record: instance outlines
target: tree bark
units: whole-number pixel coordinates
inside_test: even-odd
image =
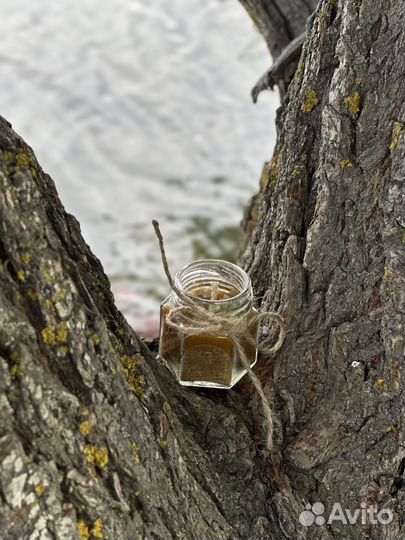
[[[402,3],[365,0],[340,1],[322,0],[310,22],[302,56],[278,121],[279,134],[274,157],[264,175],[255,225],[242,259],[262,308],[280,311],[288,322],[289,332],[284,349],[274,360],[260,358],[258,370],[280,421],[274,451],[269,459],[261,451],[264,435],[259,402],[247,381],[226,392],[183,389],[117,312],[103,267],[82,239],[77,221],[63,210],[51,178],[41,170],[31,149],[15,134],[5,120],[0,120],[0,458],[0,529],[2,539],[89,538],[134,539],[197,539],[400,538],[404,532],[404,501],[403,390],[405,246],[404,199],[404,16]],[[363,502],[392,510],[393,520],[387,525],[334,523],[304,527],[298,518],[306,503],[323,502],[327,514],[336,501],[353,512]],[[261,339],[272,339],[272,330]]]
[[[318,4],[317,0],[239,0],[246,10],[264,39],[271,55],[274,59],[278,57],[282,51],[292,40],[300,35],[305,29],[305,25],[308,18],[313,12]]]
[[[252,90],[252,98],[255,103],[259,94],[263,90],[278,85],[281,99],[285,96],[289,84],[295,72],[300,54],[305,27],[308,18],[313,12],[318,4],[318,0],[273,0],[239,0],[253,21],[256,27],[263,36],[274,62],[272,67],[258,81]]]

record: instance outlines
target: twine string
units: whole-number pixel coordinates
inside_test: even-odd
[[[170,286],[183,303],[183,305],[170,310],[166,316],[167,325],[186,336],[205,334],[213,334],[226,335],[231,339],[241,363],[246,370],[261,401],[266,425],[266,447],[269,452],[272,448],[274,423],[273,414],[269,402],[264,392],[261,382],[250,366],[246,350],[248,345],[255,347],[265,356],[273,355],[282,347],[286,334],[284,321],[278,313],[268,311],[264,312],[252,312],[246,315],[231,317],[222,316],[209,311],[200,305],[198,300],[184,293],[176,284],[171,275],[168,264],[162,235],[157,221],[153,220],[152,222],[159,244],[163,267]],[[277,342],[270,348],[258,344],[255,337],[251,334],[251,329],[256,327],[262,320],[267,318],[277,323],[279,330]],[[211,300],[214,296],[216,291],[211,291]]]

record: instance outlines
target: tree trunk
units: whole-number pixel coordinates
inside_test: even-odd
[[[102,266],[82,239],[77,221],[63,210],[51,178],[42,172],[30,148],[0,119],[0,375],[1,538],[21,540],[26,538],[197,539],[400,538],[404,531],[403,363],[404,343],[404,143],[403,139],[404,57],[403,4],[397,1],[322,1],[311,19],[300,63],[278,122],[279,135],[273,160],[264,177],[255,226],[242,259],[263,309],[279,310],[288,322],[289,334],[281,354],[271,361],[262,357],[257,369],[280,420],[275,449],[269,459],[260,451],[264,436],[260,405],[248,381],[227,392],[183,389],[133,332],[116,308]],[[323,502],[326,517],[336,501],[353,513],[363,502],[393,511],[391,523],[344,525],[341,521],[305,527],[298,518],[307,503]]]

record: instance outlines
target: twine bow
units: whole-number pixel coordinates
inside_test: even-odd
[[[282,346],[286,336],[284,321],[278,313],[272,312],[255,312],[240,316],[228,317],[212,313],[200,305],[198,300],[184,293],[175,283],[170,273],[161,232],[157,221],[153,219],[152,223],[159,243],[163,267],[171,288],[183,302],[182,306],[173,308],[166,316],[166,323],[171,327],[187,336],[205,334],[227,335],[231,340],[237,352],[239,359],[246,370],[261,400],[266,424],[266,447],[270,452],[273,442],[273,414],[268,400],[265,395],[261,382],[250,366],[246,351],[246,344],[257,348],[263,355],[268,356],[275,354]],[[260,323],[265,318],[275,321],[279,326],[280,330],[277,342],[270,348],[260,346],[256,341],[256,336],[252,335],[250,329]]]

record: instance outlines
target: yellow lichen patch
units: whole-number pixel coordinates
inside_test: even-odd
[[[270,162],[265,162],[263,166],[260,182],[261,189],[265,189],[264,188],[267,184],[269,175],[270,167]]]
[[[66,346],[62,346],[58,348],[58,353],[63,356],[64,356],[69,352],[69,348]]]
[[[51,299],[47,299],[45,302],[45,306],[47,310],[51,310],[53,306],[53,303]]]
[[[77,524],[77,528],[80,538],[84,540],[88,540],[90,538],[90,534],[89,529],[85,522],[82,520],[80,520]]]
[[[308,113],[312,111],[318,104],[319,100],[315,91],[313,90],[309,90],[306,94],[306,98],[304,103],[302,104],[301,108],[302,112]]]
[[[24,270],[19,270],[17,274],[18,279],[21,281],[25,281],[26,277],[26,274]]]
[[[22,261],[26,264],[29,264],[31,259],[31,255],[27,252],[24,252],[21,257]]]
[[[3,158],[6,163],[8,163],[13,160],[13,153],[9,151],[4,151],[3,154]]]
[[[91,337],[92,341],[93,341],[94,345],[99,345],[101,341],[98,335],[97,334],[93,334]]]
[[[22,168],[30,165],[30,160],[27,154],[22,152],[15,154],[11,152],[3,152],[3,158],[6,164],[6,174],[12,174],[16,172]]]
[[[347,104],[348,108],[350,114],[354,116],[355,115],[360,111],[361,100],[361,96],[359,92],[355,91],[353,94],[345,98],[344,101]]]
[[[387,427],[386,431],[387,433],[394,432],[396,431],[396,427],[393,425],[391,425]]]
[[[125,355],[120,357],[120,360],[122,367],[130,388],[134,395],[141,399],[144,397],[144,387],[146,383],[143,374],[137,375],[137,368],[139,367],[140,361],[136,356],[131,356]]]
[[[90,466],[86,468],[89,475],[94,481],[95,483],[99,484],[100,482],[100,481],[94,470],[95,469]]]
[[[35,487],[35,491],[38,496],[42,496],[45,490],[45,486],[41,485],[39,485]]]
[[[397,147],[399,140],[399,138],[403,130],[404,124],[401,122],[395,122],[393,127],[392,138],[391,142],[390,147],[391,150],[395,150]]]
[[[84,421],[80,424],[79,429],[80,433],[84,436],[88,436],[90,433],[93,426],[92,425],[90,422],[91,421]]]
[[[60,343],[64,343],[67,341],[68,337],[68,330],[67,325],[65,322],[61,322],[57,327],[56,340]]]
[[[140,464],[141,462],[141,458],[139,452],[139,448],[136,442],[134,441],[130,444],[130,448],[132,453],[134,457],[134,460],[136,464]]]
[[[102,518],[97,518],[99,519],[96,519],[91,530],[91,533],[94,538],[99,539],[103,539],[104,537],[103,524]]]
[[[41,331],[42,337],[45,343],[50,345],[58,343],[65,343],[68,338],[68,328],[66,322],[62,322],[56,325],[50,326],[45,328]]]
[[[25,370],[26,369],[24,365],[22,364],[18,354],[19,353],[13,352],[10,356],[12,363],[12,364],[9,370],[10,376],[13,379],[19,378]]]
[[[38,299],[38,293],[31,289],[29,289],[27,293],[28,297],[33,301],[39,300]]]
[[[384,274],[383,274],[385,279],[387,279],[390,275],[391,274],[390,270],[386,265],[384,268]]]
[[[89,416],[90,412],[88,409],[85,409],[81,414],[86,417]]]
[[[166,449],[168,445],[168,441],[165,439],[161,439],[159,443],[161,448]]]
[[[375,385],[376,388],[381,391],[385,391],[388,390],[388,386],[384,379],[380,379],[382,378],[376,380]]]
[[[51,344],[55,344],[56,340],[55,332],[55,328],[54,326],[50,326],[45,328],[41,331],[42,338],[45,343],[51,345]]]
[[[260,181],[261,190],[262,190],[269,186],[271,190],[274,190],[277,185],[279,176],[279,153],[274,152],[271,161],[264,164]]]
[[[345,159],[340,161],[340,167],[343,168],[351,168],[353,167],[353,163],[349,160]]]
[[[16,155],[16,167],[17,169],[25,167],[29,165],[30,163],[29,157],[24,153],[20,153]]]
[[[108,449],[105,447],[100,447],[89,445],[83,451],[86,456],[88,463],[95,463],[95,465],[101,469],[105,468],[108,465],[109,459]]]

